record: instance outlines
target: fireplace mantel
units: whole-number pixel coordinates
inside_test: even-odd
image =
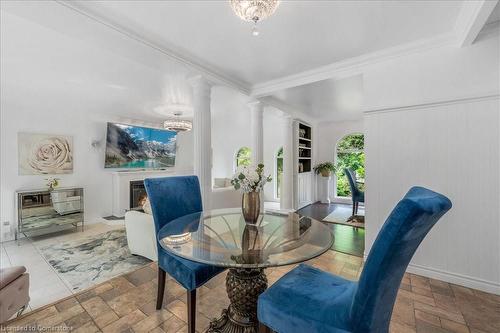
[[[113,196],[112,201],[113,215],[117,217],[123,217],[125,213],[129,208],[130,198],[129,186],[131,181],[143,180],[147,178],[153,178],[193,174],[193,170],[182,171],[166,169],[167,170],[148,170],[126,171],[117,171],[112,173],[112,178]]]

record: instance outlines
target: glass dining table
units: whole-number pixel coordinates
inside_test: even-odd
[[[261,214],[255,224],[245,222],[240,209],[225,209],[221,210],[205,211],[183,216],[168,223],[158,232],[158,239],[163,249],[172,254],[195,262],[229,268],[226,280],[226,289],[230,303],[229,307],[223,311],[221,317],[212,321],[207,332],[257,332],[258,327],[257,314],[257,298],[267,287],[267,279],[263,269],[267,268],[295,264],[314,258],[324,253],[333,245],[334,239],[331,230],[322,223],[309,217],[302,217],[295,213],[284,215],[267,213]]]

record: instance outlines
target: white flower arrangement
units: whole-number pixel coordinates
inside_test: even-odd
[[[59,178],[50,177],[46,179],[44,179],[48,182],[45,184],[49,187],[48,188],[52,190],[52,189],[56,188],[59,184]]]
[[[255,192],[259,192],[263,190],[264,185],[272,180],[271,175],[267,176],[263,175],[264,169],[264,165],[260,163],[257,167],[251,166],[239,166],[236,171],[231,182],[235,189],[237,190],[241,189],[244,193]]]

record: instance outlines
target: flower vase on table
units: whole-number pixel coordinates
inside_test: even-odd
[[[239,166],[231,182],[235,189],[243,191],[242,200],[242,213],[244,218],[247,223],[255,224],[257,221],[260,214],[261,201],[260,200],[260,193],[266,183],[272,180],[272,177],[264,175],[264,164],[259,164],[256,168],[251,166]]]

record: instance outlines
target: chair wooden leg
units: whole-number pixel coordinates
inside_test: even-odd
[[[196,327],[195,323],[196,319],[196,289],[189,291],[187,291],[187,297],[188,317],[188,332],[191,333],[195,333]]]
[[[352,206],[353,206],[352,211],[352,216],[356,215],[355,214],[355,209],[356,203],[354,200]]]
[[[156,309],[158,310],[162,308],[162,306],[164,295],[165,286],[166,272],[158,266],[158,281],[157,298]]]
[[[357,215],[359,206],[359,202],[356,202],[355,205],[355,213],[352,215]]]
[[[271,333],[271,332],[270,328],[263,324],[264,323],[259,322],[258,333]]]

